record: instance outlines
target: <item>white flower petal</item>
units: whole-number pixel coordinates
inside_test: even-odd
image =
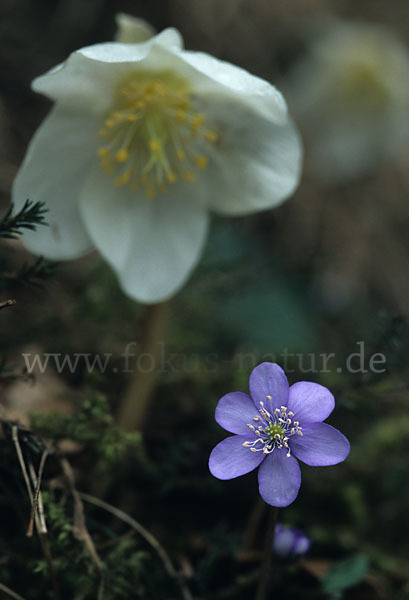
[[[27,198],[35,202],[40,201],[45,202],[49,211],[46,216],[49,227],[39,227],[36,232],[25,231],[23,237],[24,244],[33,252],[55,260],[75,258],[92,248],[92,243],[82,223],[78,208],[78,198],[88,168],[96,155],[98,124],[88,116],[75,115],[54,109],[41,125],[32,139],[23,163],[13,184],[12,198],[17,211]]]
[[[249,107],[261,116],[277,124],[285,123],[287,119],[287,105],[282,95],[273,85],[241,68],[204,53],[188,51],[183,51],[181,55],[185,63],[203,76],[195,78],[195,92],[200,95],[217,93],[235,97],[244,105]],[[194,79],[191,74],[190,79]]]
[[[176,56],[173,51],[180,47],[181,39],[177,31],[173,29],[167,29],[145,42],[137,44],[131,44],[112,42],[97,44],[83,48],[71,54],[66,61],[33,81],[32,86],[34,91],[41,93],[65,106],[77,111],[102,114],[107,111],[111,106],[120,81],[129,74],[135,73],[138,68],[145,70],[154,69],[158,71],[172,67]]]
[[[182,50],[184,44],[182,36],[179,31],[175,28],[169,27],[156,36],[155,42],[159,45],[174,51]]]
[[[170,187],[167,193],[162,193],[153,199],[146,198],[143,193],[134,192],[128,187],[116,188],[111,180],[99,169],[94,169],[90,174],[83,190],[81,201],[81,209],[86,226],[97,248],[118,274],[122,288],[132,298],[147,303],[159,302],[173,295],[182,285],[199,259],[206,235],[208,219],[206,212],[196,196],[202,192],[199,184],[178,183]]]
[[[155,30],[147,21],[122,12],[116,15],[116,21],[118,29],[114,40],[121,43],[138,43],[146,41],[155,35]]]
[[[280,204],[293,193],[299,182],[302,164],[302,145],[297,131],[291,120],[282,126],[275,125],[236,107],[227,105],[226,109],[230,108],[230,113],[217,117],[216,131],[220,130],[220,141],[212,153],[206,177],[208,204],[215,212],[227,215],[243,215],[253,212],[273,208]]]
[[[337,183],[358,177],[374,168],[382,160],[398,156],[407,145],[409,137],[409,53],[404,44],[387,27],[359,22],[349,23],[330,19],[324,22],[325,28],[314,32],[308,49],[288,77],[288,95],[301,125],[308,135],[311,146],[307,157],[315,174],[330,183]]]

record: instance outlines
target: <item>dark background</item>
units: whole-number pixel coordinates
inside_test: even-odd
[[[325,186],[306,169],[298,192],[277,210],[240,219],[214,218],[204,257],[186,286],[172,302],[166,352],[178,355],[177,370],[168,369],[160,374],[149,418],[143,430],[143,445],[116,460],[103,454],[95,439],[74,441],[70,451],[78,488],[117,504],[155,533],[184,572],[196,598],[223,600],[253,597],[259,557],[239,558],[243,535],[257,499],[255,474],[226,483],[213,479],[206,468],[210,450],[225,434],[212,420],[217,400],[230,390],[246,391],[250,370],[268,352],[282,362],[282,352],[302,353],[304,362],[290,358],[290,382],[306,378],[326,385],[336,394],[337,408],[328,421],[343,431],[351,441],[351,455],[345,463],[328,469],[303,467],[303,484],[295,504],[279,513],[280,523],[300,526],[313,541],[310,553],[300,565],[280,565],[273,578],[278,590],[289,598],[326,598],[322,576],[339,561],[350,559],[345,572],[358,571],[350,583],[341,569],[345,598],[404,600],[409,592],[408,500],[409,494],[408,328],[406,318],[409,290],[409,207],[408,148],[397,161],[386,161],[353,181]],[[306,32],[314,20],[330,14],[352,21],[367,21],[389,26],[409,45],[409,23],[407,1],[241,0],[110,2],[1,0],[0,8],[0,199],[4,212],[9,204],[11,183],[31,137],[51,104],[30,91],[30,80],[58,63],[78,47],[112,39],[115,31],[115,14],[121,10],[146,19],[159,30],[172,24],[181,31],[187,48],[204,51],[245,68],[282,88],[290,70],[306,50]],[[0,379],[4,418],[29,423],[27,413],[53,411],[65,416],[102,392],[114,416],[128,379],[121,373],[120,355],[128,342],[140,339],[144,309],[123,296],[110,269],[94,255],[59,266],[58,273],[39,289],[28,286],[3,287],[2,296],[16,298],[16,306],[0,313],[0,351],[15,376]],[[24,537],[29,510],[13,448],[5,431],[0,500],[4,523],[0,551],[0,580],[28,599],[54,598],[38,545]],[[112,519],[89,508],[88,523],[108,570],[106,598],[173,598],[178,596],[151,550]],[[50,459],[44,484],[56,570],[63,584],[63,598],[96,598],[97,574],[81,544],[71,536],[72,506],[58,485],[58,463]],[[119,373],[89,374],[84,367],[58,375],[51,367],[33,383],[21,379],[24,352],[114,353]],[[387,369],[384,374],[336,372],[364,340],[366,361],[375,351],[385,354]],[[6,271],[32,260],[18,241],[2,242],[1,251]],[[309,354],[336,353],[329,373],[309,372]],[[261,516],[255,547],[261,549],[265,514]],[[359,572],[359,560],[363,555],[369,563],[368,571]],[[252,354],[246,362],[237,364],[238,354]],[[306,155],[313,140],[303,136]],[[41,425],[53,437],[52,424]],[[91,429],[96,415],[88,415]]]

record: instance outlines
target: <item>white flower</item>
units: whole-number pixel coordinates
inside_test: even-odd
[[[368,171],[383,159],[399,155],[404,144],[409,144],[409,52],[390,30],[377,25],[354,23],[345,23],[331,20],[327,25],[323,34],[314,37],[306,56],[302,58],[292,73],[288,93],[290,101],[311,142],[311,156],[313,168],[322,177],[335,182],[358,176]]]
[[[171,296],[183,283],[198,260],[206,237],[209,210],[226,215],[241,215],[277,206],[293,192],[299,180],[301,151],[298,135],[288,116],[284,98],[273,86],[239,68],[202,53],[184,51],[180,34],[171,28],[143,42],[151,33],[143,22],[121,15],[119,38],[131,43],[114,42],[98,44],[75,51],[65,62],[33,81],[33,89],[55,100],[55,106],[35,134],[14,184],[13,199],[17,209],[26,198],[47,203],[49,227],[46,232],[25,235],[25,243],[31,251],[56,260],[75,258],[93,248],[97,249],[116,271],[123,289],[132,298],[148,303],[161,301]]]

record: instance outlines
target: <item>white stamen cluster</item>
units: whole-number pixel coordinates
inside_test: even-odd
[[[289,443],[289,438],[296,434],[302,436],[302,428],[297,420],[293,420],[294,413],[284,406],[275,409],[272,414],[266,409],[263,402],[260,402],[259,414],[253,417],[254,424],[250,423],[246,425],[255,435],[257,439],[250,441],[244,441],[243,446],[248,448],[253,452],[262,452],[267,455],[272,453],[276,448],[281,450],[283,448],[287,449],[286,456],[288,459],[291,455]],[[272,396],[266,396],[267,400],[271,402]]]

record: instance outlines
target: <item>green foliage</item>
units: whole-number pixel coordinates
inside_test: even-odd
[[[42,288],[41,281],[48,279],[56,273],[57,264],[46,262],[42,256],[30,263],[25,262],[16,272],[9,272],[5,259],[0,261],[0,289],[14,290],[22,285]],[[13,203],[10,207],[6,214],[0,222],[0,238],[16,239],[25,230],[35,231],[39,225],[43,226],[47,226],[45,219],[47,209],[42,201],[34,203],[27,199],[21,210],[13,216]]]
[[[0,222],[0,237],[15,239],[20,235],[22,229],[27,229],[32,231],[36,230],[38,225],[47,225],[45,221],[45,214],[47,213],[47,209],[42,201],[34,203],[27,198],[21,210],[14,215],[12,214],[14,207],[12,203],[6,214]]]
[[[335,599],[342,598],[342,593],[347,589],[360,583],[366,575],[368,570],[369,564],[367,556],[360,553],[343,560],[337,561],[323,577],[322,584],[324,592],[331,594],[331,597]]]
[[[72,524],[74,508],[71,501],[57,501],[53,494],[47,492],[43,494],[44,505],[48,528],[48,538],[55,572],[64,600],[70,600],[74,597],[78,600],[92,600],[97,597],[97,591],[101,583],[101,574],[92,560],[84,543],[75,538]],[[104,582],[104,600],[125,600],[130,597],[141,600],[146,598],[146,574],[152,558],[148,552],[140,548],[140,541],[133,536],[116,536],[112,530],[105,528],[109,534],[109,539],[102,542],[99,556],[102,564],[102,575]],[[41,575],[44,582],[47,586],[49,567],[45,558],[33,561],[32,569],[34,573]],[[94,532],[95,540],[100,540],[102,535]]]
[[[43,285],[42,282],[51,278],[56,274],[59,264],[45,261],[41,256],[32,262],[27,262],[23,263],[16,273],[9,275],[4,275],[0,280],[0,289],[7,289],[11,291],[14,291],[22,286],[28,286],[43,289]]]
[[[106,398],[101,395],[95,394],[91,398],[79,403],[72,415],[63,415],[54,413],[46,414],[31,414],[31,419],[33,430],[43,437],[57,442],[63,439],[69,439],[83,445],[97,453],[102,462],[111,463],[119,460],[129,450],[139,450],[141,446],[141,435],[137,432],[130,433],[122,431],[116,426]]]
[[[128,600],[129,598],[142,599],[146,598],[147,590],[150,578],[149,573],[153,573],[152,558],[149,553],[144,550],[139,549],[134,539],[130,538],[123,538],[113,545],[111,550],[105,559],[105,590],[104,597],[107,600]]]

